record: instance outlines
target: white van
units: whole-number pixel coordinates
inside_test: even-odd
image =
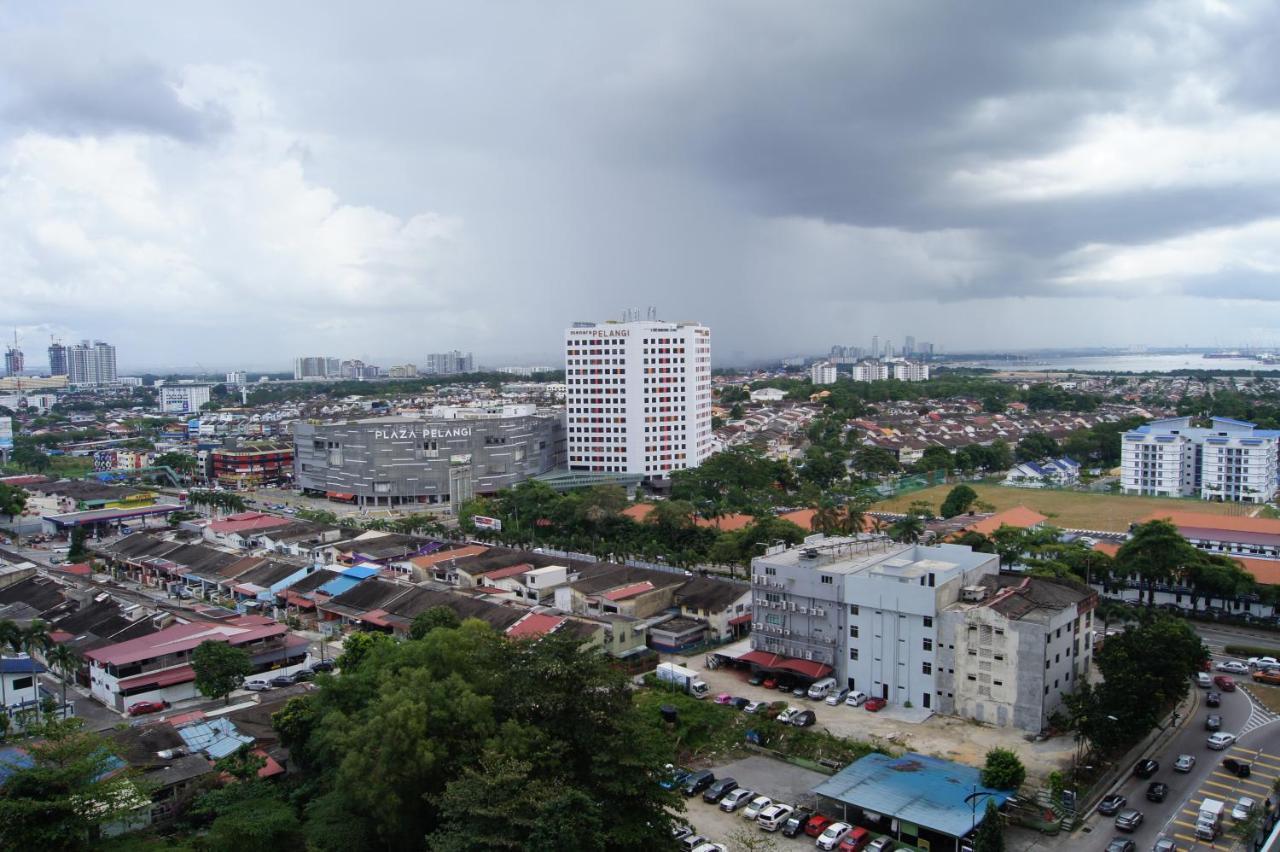
[[[841,687],[838,689],[833,689],[826,698],[825,703],[831,706],[837,706],[844,703],[849,693],[848,687]]]
[[[807,694],[810,699],[817,700],[824,699],[836,685],[836,681],[833,677],[828,677],[813,683],[809,688]]]

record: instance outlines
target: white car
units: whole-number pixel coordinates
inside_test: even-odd
[[[1250,669],[1280,665],[1280,661],[1273,657],[1267,656],[1249,658],[1247,662]]]
[[[742,811],[742,816],[746,819],[755,821],[762,812],[773,804],[772,799],[766,796],[760,795],[751,800]]]
[[[747,804],[750,800],[756,796],[756,792],[748,788],[739,787],[726,794],[720,801],[720,810],[727,812],[733,812]]]
[[[1196,761],[1195,756],[1188,754],[1179,754],[1173,765],[1174,772],[1190,772],[1195,765]]]
[[[776,718],[777,721],[785,724],[789,724],[791,719],[800,712],[798,708],[787,706]]]
[[[261,692],[270,690],[272,687],[268,681],[259,679],[244,681],[243,688],[250,691]]]
[[[817,848],[825,850],[833,850],[839,843],[851,830],[852,826],[846,823],[840,822],[835,822],[830,825],[820,834],[815,842]]]
[[[1238,821],[1242,821],[1248,818],[1252,812],[1256,804],[1255,800],[1249,797],[1243,796],[1239,797],[1232,809],[1231,814],[1232,819]]]
[[[1236,660],[1230,660],[1218,663],[1215,668],[1219,671],[1237,674],[1247,674],[1249,671],[1249,667],[1246,663]]]
[[[726,847],[720,844],[708,842],[698,846],[692,852],[727,852]]]
[[[761,701],[751,701],[743,708],[743,712],[753,714],[758,712],[768,706],[767,702]]]
[[[847,706],[858,707],[862,705],[867,700],[867,695],[860,691],[851,691],[845,701]]]
[[[1223,750],[1230,746],[1236,739],[1235,735],[1224,732],[1217,732],[1210,735],[1207,739],[1207,747],[1213,750]]]
[[[762,830],[773,832],[779,830],[794,811],[792,806],[780,803],[776,803],[762,810],[757,819],[757,823]]]

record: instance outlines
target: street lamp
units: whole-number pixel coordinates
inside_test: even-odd
[[[971,829],[970,834],[972,835],[976,828],[976,806],[978,801],[986,797],[993,797],[997,794],[985,791],[978,791],[975,784],[971,793],[965,796],[964,801],[971,804]]]

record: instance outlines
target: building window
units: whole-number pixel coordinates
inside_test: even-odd
[[[829,585],[833,584],[833,577],[830,575],[821,575],[821,583]]]
[[[855,661],[859,660],[859,652],[857,648],[851,648],[849,653],[850,655],[850,660]]]
[[[855,625],[849,627],[849,634],[850,638],[859,638],[859,627]]]
[[[855,616],[859,614],[859,607],[856,605],[850,605],[849,610],[849,614]]]
[[[1003,685],[1003,681],[999,680],[993,680],[993,685],[997,686],[1001,686]]]
[[[775,567],[770,566],[765,566],[765,574],[769,576],[775,576],[777,572]]]
[[[933,618],[926,615],[923,619],[923,626],[930,629],[933,625]]]
[[[929,662],[922,662],[922,674],[927,675],[932,675],[932,664]]]
[[[933,640],[926,637],[923,641],[923,651],[933,651]]]
[[[967,680],[970,681],[976,681],[977,679],[976,675],[972,674],[968,674],[970,675],[967,675]]]

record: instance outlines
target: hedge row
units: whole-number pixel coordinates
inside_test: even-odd
[[[1250,657],[1259,657],[1268,656],[1280,659],[1280,649],[1256,646],[1240,645],[1226,645],[1224,649],[1226,653],[1233,656]]]

